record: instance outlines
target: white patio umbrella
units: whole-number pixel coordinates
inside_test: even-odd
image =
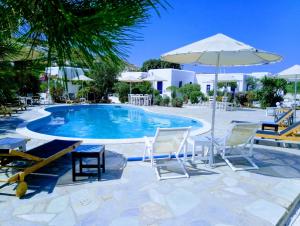
[[[121,77],[118,79],[119,81],[126,82],[130,83],[130,95],[132,90],[131,83],[137,83],[144,82],[144,80],[142,78],[131,75],[126,75],[128,76]]]
[[[297,83],[299,79],[300,81],[300,65],[295,65],[291,67],[284,70],[279,73],[278,72],[278,77],[285,79],[289,81],[293,81],[295,82],[294,97],[294,109],[295,107],[296,108],[296,104],[297,92]],[[296,110],[297,109],[295,109],[294,113],[294,120],[296,120]]]
[[[222,66],[240,66],[257,65],[268,64],[272,62],[276,62],[281,61],[282,57],[276,54],[271,53],[259,50],[255,48],[243,43],[233,39],[223,34],[218,34],[182,47],[169,52],[162,55],[161,59],[165,61],[182,64],[200,64],[204,65],[215,66],[216,70],[214,82],[214,90],[213,105],[212,120],[211,135],[212,141],[211,146],[210,163],[211,167],[213,163],[213,149],[214,145],[213,142],[214,138],[215,118],[216,101],[217,85],[219,69]]]

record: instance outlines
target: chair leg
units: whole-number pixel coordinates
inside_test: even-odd
[[[185,168],[183,163],[182,160],[176,157],[177,160],[181,168],[184,173],[184,175],[188,178],[189,178],[189,174],[187,173],[186,168]]]

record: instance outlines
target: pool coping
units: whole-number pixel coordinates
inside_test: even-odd
[[[142,143],[146,142],[144,138],[133,138],[111,139],[106,139],[84,138],[68,137],[49,135],[35,132],[27,128],[27,125],[31,122],[51,115],[51,112],[44,110],[47,108],[57,107],[74,106],[84,106],[90,104],[77,104],[75,105],[65,104],[46,106],[37,110],[36,111],[42,115],[39,116],[24,122],[18,125],[16,129],[16,132],[26,137],[42,140],[52,140],[56,139],[63,140],[82,140],[84,144],[123,144]],[[94,105],[107,105],[126,106],[128,107],[139,108],[145,111],[158,114],[165,115],[170,115],[179,117],[183,117],[195,120],[201,123],[204,126],[191,132],[191,136],[198,136],[205,133],[209,132],[211,129],[211,124],[206,121],[205,120],[191,117],[165,113],[159,113],[143,107],[139,106],[124,104],[91,104]],[[150,139],[152,138],[154,137],[150,137]]]

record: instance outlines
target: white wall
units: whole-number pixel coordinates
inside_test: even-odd
[[[245,74],[241,73],[220,73],[218,76],[218,81],[221,82],[229,82],[234,81],[237,83],[237,87],[236,91],[241,92],[246,90],[246,80],[247,76]],[[201,91],[204,93],[206,93],[207,85],[210,85],[210,90],[213,90],[213,86],[215,75],[215,74],[202,73],[198,73],[197,75],[196,73],[196,83],[198,83],[201,87]]]

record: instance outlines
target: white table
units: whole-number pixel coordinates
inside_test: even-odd
[[[21,103],[22,103],[27,106],[28,105],[32,105],[33,104],[33,100],[32,97],[20,97],[20,99]]]
[[[19,148],[19,150],[24,151],[26,151],[26,146],[27,140],[22,138],[12,138],[8,137],[6,138],[0,139],[0,149],[10,149],[8,150]]]
[[[199,160],[209,160],[210,149],[211,147],[211,142],[208,138],[204,137],[190,137],[187,139],[187,143],[192,146],[192,161],[195,161],[196,152],[198,151],[197,148],[199,147],[201,148],[200,153],[197,153],[197,156]]]

